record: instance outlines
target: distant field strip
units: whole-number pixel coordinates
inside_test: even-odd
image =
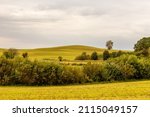
[[[62,86],[54,86],[38,87],[14,86],[1,86],[0,89],[0,99],[3,100],[86,100],[90,99],[97,100],[101,99],[108,100],[125,99],[125,100],[129,99],[142,100],[142,99],[146,100],[150,100],[150,82],[149,80],[147,81],[142,81],[128,82],[101,84],[82,85]]]

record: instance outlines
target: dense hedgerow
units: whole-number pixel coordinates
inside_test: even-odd
[[[123,55],[117,58],[108,60],[107,63],[106,68],[107,72],[107,76],[108,75],[110,79],[119,80],[137,79],[149,79],[150,77],[150,71],[149,73],[150,69],[150,59],[144,58],[139,59],[137,56],[133,55]]]
[[[19,59],[10,59],[0,58],[0,85],[60,85],[67,84],[82,83],[87,82],[87,80],[81,69],[74,67],[63,66],[55,63],[50,63],[35,61],[34,62],[30,61],[27,59],[23,59],[17,58]]]
[[[101,63],[102,64],[89,63],[85,65],[81,66],[67,66],[54,63],[44,62],[35,61],[31,61],[27,59],[19,58],[12,59],[8,59],[1,57],[0,60],[0,85],[62,85],[80,83],[91,82],[112,81],[123,81],[133,79],[150,79],[150,59],[148,58],[138,58],[137,56],[133,55],[122,55],[122,56],[115,58],[113,58]]]

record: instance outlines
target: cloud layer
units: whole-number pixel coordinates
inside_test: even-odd
[[[150,28],[150,0],[88,0],[28,0],[0,0],[0,48],[4,47],[5,48],[15,47],[16,48],[30,48],[43,47],[64,45],[77,44],[89,45],[94,46],[101,47],[105,47],[105,43],[108,39],[114,41],[114,48],[121,49],[133,49],[133,45],[142,37],[149,36]]]

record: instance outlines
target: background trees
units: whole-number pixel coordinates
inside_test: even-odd
[[[23,53],[22,56],[23,58],[27,58],[28,57],[28,53],[26,52],[27,53]]]
[[[3,52],[3,56],[4,56],[8,59],[12,59],[16,56],[18,55],[18,50],[13,48],[12,48],[8,49],[8,50]]]
[[[103,53],[103,60],[108,60],[106,59],[110,58],[110,55],[108,50],[105,50]]]
[[[89,55],[85,52],[83,52],[83,53],[75,58],[75,60],[90,60],[90,55]]]
[[[113,46],[113,42],[110,40],[106,42],[106,47],[109,49],[107,50],[111,50]]]
[[[149,56],[150,52],[149,54],[150,48],[150,37],[145,38],[147,37],[145,37],[141,39],[134,45],[134,49],[137,55]]]
[[[91,55],[91,60],[98,60],[98,56],[97,52],[93,52]]]

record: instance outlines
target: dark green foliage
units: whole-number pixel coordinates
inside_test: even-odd
[[[98,56],[97,52],[93,52],[91,55],[91,60],[98,60]]]
[[[80,83],[87,82],[88,81],[83,72],[81,68],[76,67],[72,67],[68,66],[67,68],[67,66],[63,68],[63,70],[61,78],[62,84],[67,84]]]
[[[108,50],[105,50],[103,53],[103,60],[108,60],[106,59],[110,58],[110,55]]]
[[[96,63],[89,63],[85,65],[81,66],[67,66],[54,63],[44,62],[35,61],[31,61],[27,59],[20,58],[10,59],[6,59],[5,57],[1,57],[0,60],[0,85],[62,85],[80,83],[91,82],[112,81],[116,81],[121,80],[123,81],[133,79],[150,79],[150,59],[148,58],[140,58],[134,55],[130,55],[126,54],[116,58],[110,59],[100,64]]]
[[[119,57],[124,54],[129,54],[125,52],[124,52],[120,50],[116,52],[112,52],[110,55],[112,59],[113,58]]]
[[[150,37],[145,38],[147,37],[145,37],[141,39],[135,44],[134,48],[137,55],[149,56],[150,42]]]
[[[63,59],[62,55],[61,57],[60,55],[58,58],[59,61],[62,61]]]
[[[9,48],[11,49],[7,49],[9,50],[3,52],[3,56],[7,58],[8,59],[13,59],[16,55],[17,57],[18,53],[17,49]]]
[[[89,55],[85,52],[83,52],[83,53],[75,58],[75,60],[90,60],[90,55]]]
[[[130,60],[131,59],[125,56],[121,56],[120,58],[112,59],[108,61],[107,62],[106,67],[107,75],[108,79],[115,80],[121,80],[134,79],[134,75],[135,71],[134,67],[129,63]]]
[[[149,74],[150,66],[150,60],[145,58],[140,59],[134,55],[123,55],[117,58],[113,59],[112,59],[108,61],[107,62],[108,65],[106,65],[110,67],[105,69],[109,70],[107,71],[109,72],[107,72],[110,79],[119,80],[136,79],[148,79],[150,78]]]
[[[49,63],[36,61],[30,61],[27,59],[23,59],[19,58],[15,59],[10,59],[0,58],[0,85],[61,85],[66,84],[81,83],[86,82],[86,78],[81,69],[74,67],[64,67],[61,65],[53,63]]]
[[[24,58],[28,58],[28,53],[26,52],[24,53],[22,53],[22,57]]]
[[[90,82],[97,82],[102,81],[106,81],[106,80],[103,76],[104,67],[103,69],[104,66],[100,64],[93,64],[90,62],[86,65],[84,65],[83,70],[84,74],[86,75]]]

